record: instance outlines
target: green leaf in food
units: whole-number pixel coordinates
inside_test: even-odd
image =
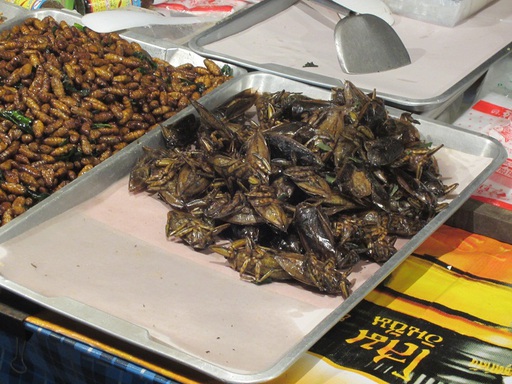
[[[327,152],[332,151],[332,148],[327,144],[323,142],[317,142],[316,145],[318,148],[322,150]]]
[[[156,69],[158,66],[156,62],[153,59],[147,52],[143,51],[137,51],[132,55],[139,59],[143,61],[148,63],[153,69]]]
[[[78,93],[79,95],[84,97],[89,95],[91,91],[89,90],[91,89],[85,89],[85,88],[80,90],[75,87],[72,81],[67,75],[68,74],[64,74],[62,77],[62,82],[65,90],[71,93]]]
[[[221,73],[226,76],[233,76],[233,68],[230,66],[226,64],[221,68]]]
[[[204,83],[196,83],[197,90],[199,93],[203,93],[206,89],[206,87]]]
[[[111,128],[112,126],[110,124],[106,123],[94,123],[93,125],[92,123],[92,128],[96,128],[94,129],[101,128]]]
[[[43,200],[49,196],[49,193],[38,193],[34,191],[29,188],[26,188],[27,193],[34,201],[39,202]]]
[[[24,115],[19,111],[15,110],[2,110],[0,113],[0,117],[10,121],[17,126],[26,133],[33,134],[32,125],[33,119],[29,118]]]

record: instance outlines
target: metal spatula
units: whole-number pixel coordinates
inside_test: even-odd
[[[380,0],[303,0],[310,7],[321,13],[325,13],[326,8],[336,12],[341,19],[336,21],[334,32],[335,45],[340,66],[345,73],[358,74],[379,72],[401,67],[411,63],[410,57],[406,48],[400,38],[391,26],[394,22],[391,12],[385,3]],[[332,12],[328,15],[332,17]]]
[[[337,22],[334,32],[335,43],[339,63],[344,72],[359,74],[380,72],[401,67],[410,64],[411,60],[408,51],[394,29],[382,19],[376,16],[369,14],[350,14]]]

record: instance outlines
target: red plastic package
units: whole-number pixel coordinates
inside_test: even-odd
[[[210,13],[231,13],[240,9],[254,2],[255,1],[237,0],[183,0],[166,1],[162,2],[156,1],[153,6],[159,9],[163,9],[171,11],[201,14]]]

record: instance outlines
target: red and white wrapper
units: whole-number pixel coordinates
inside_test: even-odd
[[[510,210],[512,210],[512,99],[496,93],[490,93],[477,102],[458,119],[454,123],[454,125],[473,130],[492,137],[501,142],[507,151],[508,157],[504,164],[479,187],[472,197],[477,200]]]
[[[170,1],[162,0],[158,0],[154,2],[153,7],[161,10],[165,10],[173,12],[181,12],[193,14],[198,14],[202,15],[207,14],[229,14],[256,2],[251,0],[168,0]]]

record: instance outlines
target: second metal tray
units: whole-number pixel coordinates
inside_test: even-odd
[[[393,27],[404,43],[411,57],[412,64],[392,70],[368,74],[347,74],[342,71],[336,56],[334,40],[334,26],[339,17],[335,11],[325,8],[320,12],[308,5],[308,1],[286,0],[265,0],[228,18],[191,39],[187,46],[202,55],[227,61],[249,68],[279,75],[323,87],[338,86],[347,79],[366,91],[371,91],[375,88],[390,105],[415,112],[428,112],[445,107],[480,77],[493,62],[509,53],[512,46],[510,39],[512,33],[511,10],[507,0],[497,1],[460,25],[453,28],[438,26],[396,15]]]
[[[12,3],[7,2],[3,0],[0,0],[0,12],[3,19],[3,20],[2,24],[7,22],[12,19],[29,12],[28,10],[22,7]]]

